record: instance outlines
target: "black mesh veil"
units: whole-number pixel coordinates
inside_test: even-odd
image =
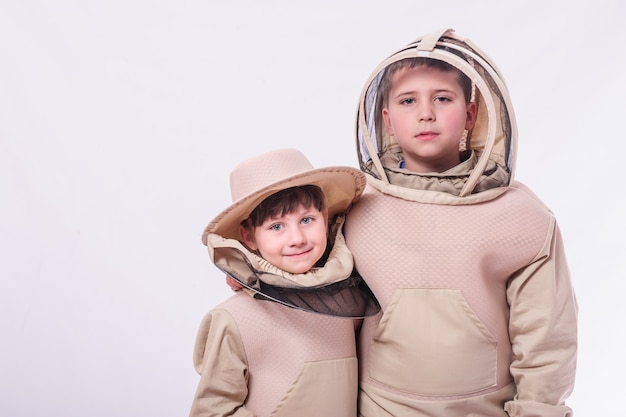
[[[246,288],[254,293],[255,298],[268,300],[279,303],[292,308],[327,315],[349,318],[362,318],[376,314],[380,310],[380,306],[363,280],[355,273],[345,279],[332,284],[310,288],[289,288],[276,286],[265,283],[268,279],[264,280],[264,276],[272,274],[257,269],[251,264],[243,253],[232,247],[222,247],[214,249],[214,261],[216,266],[228,275],[234,278]],[[243,276],[241,271],[246,271],[247,275]]]

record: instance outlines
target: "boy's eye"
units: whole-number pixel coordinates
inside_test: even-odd
[[[313,218],[309,216],[308,217],[304,217],[301,221],[301,223],[305,224],[309,224],[309,223],[313,222]]]
[[[415,99],[411,98],[406,98],[402,100],[401,99],[400,104],[411,104],[415,103]]]
[[[435,101],[440,102],[448,102],[452,100],[449,97],[439,96],[435,98]]]
[[[280,231],[283,227],[283,225],[281,224],[272,224],[270,227],[270,229],[276,231]]]

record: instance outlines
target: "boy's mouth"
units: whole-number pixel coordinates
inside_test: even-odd
[[[439,135],[435,132],[429,131],[423,131],[425,132],[421,132],[416,135],[415,138],[419,140],[430,140],[435,138]]]
[[[298,252],[296,253],[286,254],[285,256],[289,257],[290,258],[295,258],[305,256],[310,252],[311,252],[312,249],[306,249],[308,250]]]

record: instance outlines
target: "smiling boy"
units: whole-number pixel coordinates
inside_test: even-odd
[[[231,172],[231,189],[233,203],[214,218],[205,229],[202,238],[215,265],[245,288],[209,311],[200,323],[194,351],[194,364],[200,378],[189,416],[280,417],[355,416],[357,399],[357,365],[355,331],[362,318],[376,313],[380,309],[360,278],[353,274],[353,258],[344,241],[341,229],[345,214],[360,196],[365,186],[365,177],[358,169],[347,167],[327,167],[315,169],[301,152],[294,149],[279,149],[244,161]]]
[[[328,211],[324,206],[324,196],[320,188],[312,185],[305,185],[280,191],[264,200],[241,225],[240,232],[243,241],[252,251],[258,251],[261,257],[282,270],[296,274],[301,274],[310,270],[324,254],[327,246]]]

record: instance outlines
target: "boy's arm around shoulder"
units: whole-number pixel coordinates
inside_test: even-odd
[[[252,413],[243,406],[248,394],[248,371],[244,348],[235,321],[226,310],[216,309],[207,314],[202,321],[197,336],[193,355],[194,367],[200,375],[200,379],[190,413],[190,417],[213,416],[254,417]]]
[[[505,404],[505,409],[511,417],[536,416],[553,417],[572,417],[572,410],[563,404],[574,388],[577,350],[577,304],[569,273],[561,235],[555,218],[552,216],[545,243],[542,249],[530,264],[518,272],[510,279],[507,291],[507,296],[510,308],[509,329],[514,357],[510,370],[517,386],[517,394],[514,400]]]

